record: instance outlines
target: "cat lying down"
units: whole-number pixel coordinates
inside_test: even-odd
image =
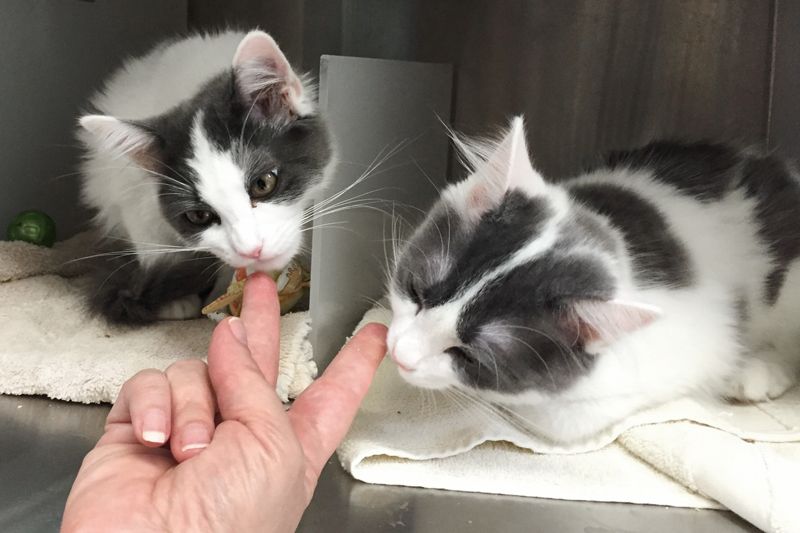
[[[530,164],[521,117],[515,119],[500,142],[475,144],[456,141],[473,171],[468,178],[445,189],[424,222],[397,253],[390,281],[390,299],[393,316],[388,338],[390,354],[407,382],[429,389],[456,388],[498,404],[534,406],[524,412],[545,437],[560,442],[580,440],[643,408],[684,395],[712,395],[744,401],[760,401],[779,396],[794,383],[800,361],[800,185],[793,169],[779,159],[712,144],[655,143],[637,150],[612,154],[603,166],[558,184],[545,181]]]

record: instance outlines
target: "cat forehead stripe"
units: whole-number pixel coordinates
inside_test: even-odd
[[[242,217],[248,216],[252,217],[250,210],[250,200],[244,185],[245,179],[243,170],[236,164],[230,151],[221,151],[215,148],[206,136],[202,124],[203,114],[199,111],[194,119],[191,133],[193,156],[187,163],[194,171],[197,177],[197,189],[202,199],[217,212],[223,220],[235,224],[241,221]]]
[[[530,262],[536,258],[545,254],[553,248],[556,243],[560,228],[569,211],[568,197],[560,191],[553,191],[550,204],[552,209],[552,214],[545,224],[543,231],[530,240],[523,246],[514,252],[509,258],[499,265],[491,269],[468,287],[455,299],[450,302],[445,306],[459,309],[477,297],[488,285],[522,265]],[[453,275],[457,275],[456,271]]]

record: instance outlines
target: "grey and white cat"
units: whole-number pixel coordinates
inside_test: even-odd
[[[524,405],[533,427],[554,441],[567,442],[585,438],[638,410],[684,395],[704,394],[755,402],[782,395],[795,381],[800,360],[800,182],[793,168],[776,158],[713,144],[654,143],[640,149],[613,154],[602,167],[558,184],[546,182],[529,161],[521,117],[516,119],[503,139],[494,145],[461,146],[474,169],[469,178],[446,188],[429,215],[398,254],[389,286],[393,317],[388,338],[390,352],[404,378],[412,384],[433,389],[456,387],[495,404]]]
[[[185,318],[198,315],[202,300],[213,287],[220,263],[264,271],[282,269],[300,249],[303,223],[308,220],[306,209],[330,170],[332,153],[328,132],[316,109],[312,87],[294,72],[275,41],[266,32],[203,34],[162,44],[144,56],[126,62],[91,100],[92,114],[81,117],[79,135],[87,149],[82,169],[84,202],[97,212],[95,221],[107,238],[101,249],[97,288],[91,297],[95,308],[114,322],[141,323],[160,318]]]

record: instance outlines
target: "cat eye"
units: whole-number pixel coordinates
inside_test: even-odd
[[[251,183],[249,190],[250,199],[263,199],[269,196],[274,190],[277,184],[278,174],[278,170],[276,167],[265,175],[258,178]]]
[[[213,212],[206,210],[193,210],[185,212],[185,216],[189,222],[195,225],[200,226],[207,226],[211,224],[216,218]]]
[[[423,307],[424,302],[421,291],[419,289],[413,281],[409,281],[408,288],[408,292],[410,296],[412,301],[417,307],[417,314]]]

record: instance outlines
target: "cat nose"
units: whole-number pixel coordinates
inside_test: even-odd
[[[262,246],[260,245],[253,248],[248,251],[238,251],[239,255],[245,258],[255,259],[259,259],[261,255],[262,250]]]
[[[406,354],[419,352],[419,346],[410,339],[404,337],[399,339],[395,344],[393,349],[391,350],[390,357],[399,368],[407,372],[412,372],[415,370],[415,366],[409,362],[407,357],[402,357],[397,354],[404,353]]]

